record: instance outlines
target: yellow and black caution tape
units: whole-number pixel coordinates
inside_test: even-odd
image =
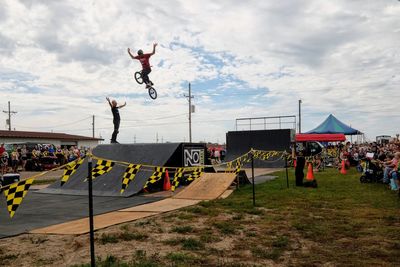
[[[76,172],[76,171],[80,166],[83,163],[84,159],[85,158],[80,158],[80,159],[73,161],[67,164],[66,164],[64,172],[61,179],[61,183],[60,186],[62,186],[69,180],[70,176]]]
[[[179,168],[175,170],[174,177],[171,188],[171,191],[174,192],[177,187],[178,187],[179,183],[182,178],[185,171],[185,168]]]
[[[191,181],[195,180],[201,176],[204,170],[204,167],[198,167],[194,169],[187,179],[187,181]]]
[[[116,162],[114,162],[110,160],[98,160],[96,165],[93,169],[91,175],[92,173],[92,179],[96,179],[95,178],[108,172],[111,171],[115,163]]]
[[[140,164],[129,164],[127,168],[124,173],[123,178],[121,193],[121,195],[128,186],[131,181],[133,181],[141,166]]]
[[[26,195],[31,184],[33,183],[34,179],[32,178],[26,180],[11,184],[10,186],[3,191],[7,201],[7,208],[11,218],[14,216],[15,212],[21,203],[23,199]]]
[[[156,167],[153,174],[151,175],[149,179],[146,183],[144,187],[145,188],[147,188],[149,183],[152,184],[153,184],[162,179],[163,175],[166,171],[167,168],[163,167]]]
[[[123,193],[139,171],[144,170],[154,170],[154,172],[144,186],[145,189],[149,184],[154,183],[161,179],[166,170],[169,169],[174,172],[174,176],[172,190],[174,191],[182,178],[184,173],[190,173],[190,174],[187,180],[190,181],[194,180],[200,177],[206,167],[226,166],[225,171],[238,173],[241,169],[244,163],[247,163],[251,161],[252,157],[263,160],[268,160],[273,157],[281,156],[276,159],[278,160],[283,157],[283,151],[272,151],[252,150],[230,161],[214,165],[206,165],[186,167],[172,167],[148,165],[121,161],[117,161],[98,157],[90,153],[86,156],[97,160],[97,164],[92,171],[93,179],[110,171],[111,171],[114,165],[126,166],[122,181],[121,193]],[[67,182],[71,175],[73,175],[82,164],[85,157],[76,159],[76,160],[50,170],[42,172],[26,180],[2,187],[7,199],[7,206],[11,217],[13,217],[22,200],[27,193],[30,186],[36,178],[44,175],[49,172],[65,168],[64,172],[61,178],[61,186]]]

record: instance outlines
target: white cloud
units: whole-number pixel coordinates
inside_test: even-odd
[[[399,98],[400,75],[396,74],[399,63],[400,2],[396,1],[322,1],[204,1],[122,1],[7,1],[0,6],[0,88],[4,107],[8,99],[19,113],[13,117],[18,129],[42,129],[88,118],[75,124],[52,129],[91,136],[91,114],[96,115],[98,133],[107,139],[112,130],[111,112],[104,100],[105,96],[114,96],[119,101],[127,101],[129,105],[121,111],[122,119],[120,141],[131,142],[136,134],[137,141],[154,141],[157,133],[165,140],[188,140],[187,111],[187,83],[191,81],[197,109],[193,117],[194,140],[224,141],[225,132],[232,129],[236,117],[288,115],[297,115],[297,100],[303,99],[303,130],[311,129],[318,124],[330,113],[366,133],[370,137],[380,134],[394,134],[400,131],[395,99]],[[159,42],[156,54],[150,59],[154,69],[150,76],[157,86],[159,97],[156,101],[150,100],[146,91],[133,80],[132,74],[141,66],[127,56],[126,49],[151,51],[154,41]],[[0,121],[6,121],[3,113]],[[220,84],[211,83],[219,79]],[[222,102],[221,95],[227,95]]]

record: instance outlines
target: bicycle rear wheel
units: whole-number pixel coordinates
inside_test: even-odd
[[[135,72],[134,77],[137,83],[142,84],[143,84],[143,79],[141,73],[142,72],[137,71],[139,72]]]

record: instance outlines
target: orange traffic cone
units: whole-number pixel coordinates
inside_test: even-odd
[[[346,160],[342,160],[342,162],[341,166],[342,164],[340,172],[342,174],[346,174],[347,173],[346,168]]]
[[[314,180],[315,176],[314,178],[313,169],[313,167],[311,162],[309,162],[308,165],[308,170],[307,174],[306,179],[310,181]]]
[[[163,188],[164,191],[168,191],[171,190],[170,178],[169,177],[168,170],[166,170],[164,181]]]
[[[297,162],[295,158],[293,161],[293,165],[295,169],[296,168]]]

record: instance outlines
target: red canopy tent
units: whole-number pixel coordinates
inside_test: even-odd
[[[332,142],[345,141],[346,139],[345,135],[343,134],[296,134],[295,139],[296,142],[316,141],[325,142]]]

